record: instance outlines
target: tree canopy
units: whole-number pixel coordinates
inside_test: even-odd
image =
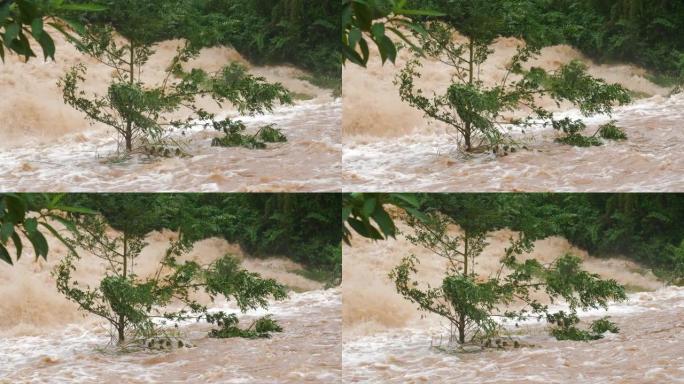
[[[391,271],[390,277],[394,282],[398,293],[417,305],[420,310],[431,312],[447,319],[452,325],[452,337],[461,345],[470,340],[477,339],[482,342],[499,332],[502,322],[494,320],[500,318],[515,322],[531,318],[544,319],[554,325],[551,333],[559,339],[587,340],[600,338],[606,330],[618,331],[606,318],[593,323],[589,330],[578,328],[579,318],[577,314],[578,309],[608,308],[609,302],[626,300],[624,288],[612,279],[603,280],[597,275],[582,270],[580,258],[570,254],[558,255],[552,262],[545,264],[535,259],[521,257],[535,248],[533,240],[545,234],[545,222],[555,217],[542,218],[518,210],[519,204],[518,197],[504,194],[445,194],[426,196],[422,217],[407,216],[407,223],[413,230],[403,235],[411,242],[423,247],[446,262],[442,285],[433,287],[425,284],[416,277],[420,258],[410,255]],[[487,237],[490,232],[505,227],[517,227],[519,235],[510,237],[508,246],[498,255],[500,266],[495,273],[484,275],[478,274],[476,261],[487,245]],[[552,310],[544,301],[539,299],[541,293],[552,303],[561,299],[567,303],[569,312]],[[458,224],[460,231],[453,230],[453,224]],[[514,303],[523,303],[522,307],[510,306]]]

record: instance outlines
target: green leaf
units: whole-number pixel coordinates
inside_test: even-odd
[[[25,232],[28,238],[33,246],[36,256],[37,257],[42,257],[47,260],[48,249],[48,245],[46,240],[44,236],[37,230],[33,232]]]
[[[43,33],[43,29],[44,27],[42,18],[39,17],[34,19],[31,25],[33,37],[37,40],[39,40]]]
[[[14,233],[14,225],[13,223],[9,221],[5,221],[0,228],[0,243],[5,244],[8,240],[10,236]]]
[[[23,199],[15,195],[6,195],[5,198],[8,214],[8,219],[16,224],[24,221],[27,208],[26,204]]]
[[[36,18],[40,16],[37,5],[33,1],[23,0],[16,0],[16,2],[19,7],[20,11],[21,21],[25,24],[29,24]]]
[[[63,19],[67,24],[70,28],[71,28],[76,32],[81,35],[86,33],[86,29],[84,25],[81,23],[77,21],[73,20],[69,18],[63,18]],[[67,32],[62,32],[65,33]]]
[[[384,237],[374,228],[368,223],[355,218],[349,218],[347,221],[353,229],[361,235],[361,236],[377,240],[382,240]]]
[[[16,231],[12,233],[11,237],[16,250],[16,256],[17,260],[19,260],[22,254],[23,249],[23,245],[20,237]]]
[[[374,221],[378,224],[385,237],[394,237],[396,232],[396,228],[393,221],[387,212],[380,206],[378,206],[374,213],[372,217]]]
[[[44,59],[51,58],[54,60],[54,56],[56,48],[54,42],[50,36],[46,32],[40,36],[39,42],[43,51]]]
[[[343,221],[347,221],[345,220],[350,216],[352,209],[350,206],[344,206],[342,210],[342,216],[341,216]]]
[[[370,30],[372,22],[372,11],[369,6],[362,4],[358,2],[354,2],[352,5],[353,11],[354,16],[355,16],[358,23],[358,26],[361,30],[368,31]]]
[[[49,209],[55,209],[52,207],[54,207],[62,200],[65,195],[64,193],[58,193],[60,194],[55,194],[51,200],[50,201],[48,206],[46,207]]]
[[[378,41],[383,37],[385,36],[385,27],[383,23],[376,23],[372,25],[371,29],[371,33],[375,40]]]
[[[354,49],[362,37],[362,33],[360,29],[356,28],[354,28],[349,32],[348,37],[348,44],[349,48]]]
[[[397,204],[403,206],[402,202],[407,204],[415,208],[419,207],[420,203],[419,204],[418,197],[414,194],[396,193],[391,195],[392,198],[402,201]]]
[[[4,40],[6,45],[10,47],[12,42],[16,39],[19,34],[21,26],[16,22],[9,25],[5,28]]]
[[[11,2],[8,1],[0,5],[0,24],[4,24],[5,20],[9,17]]]
[[[365,199],[361,212],[364,217],[369,217],[375,210],[377,199],[373,197]]]
[[[7,250],[4,245],[0,244],[0,260],[2,260],[11,265],[13,265],[12,259],[11,258]]]
[[[69,230],[75,233],[76,229],[76,228],[75,224],[71,221],[57,215],[51,215],[50,217],[56,220],[62,224],[63,225]]]
[[[40,222],[41,225],[47,229],[48,229],[48,231],[65,245],[74,253],[76,253],[76,251],[68,241],[53,227],[49,224],[44,222]],[[73,222],[72,225],[73,227]]]
[[[362,61],[364,65],[365,66],[368,61],[369,57],[369,48],[364,38],[359,41],[359,46],[361,50],[362,54]]]

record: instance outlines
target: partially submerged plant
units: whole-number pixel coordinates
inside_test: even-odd
[[[137,147],[150,154],[159,154],[158,146],[171,147],[170,151],[162,150],[161,155],[180,153],[182,144],[174,140],[169,134],[172,128],[183,129],[197,125],[222,131],[236,122],[226,119],[222,119],[198,106],[196,102],[199,98],[210,97],[220,106],[228,102],[242,114],[258,114],[271,111],[276,103],[290,104],[292,100],[289,92],[280,83],[270,84],[262,77],[252,76],[242,65],[231,63],[215,73],[208,73],[196,67],[187,72],[182,66],[198,55],[199,50],[187,43],[179,49],[166,69],[162,82],[153,86],[142,81],[143,68],[153,53],[152,43],[134,34],[121,36],[110,26],[92,26],[81,33],[80,40],[75,41],[77,48],[113,70],[114,74],[106,94],[89,96],[79,86],[85,79],[86,67],[81,64],[72,68],[59,83],[66,103],[86,114],[89,120],[111,127],[118,133],[125,151],[129,153]],[[180,110],[188,111],[185,118],[177,119],[172,116]]]
[[[616,121],[612,120],[605,124],[604,124],[599,127],[599,134],[602,138],[606,139],[615,140],[626,140],[627,136],[623,129],[622,129],[616,125]]]
[[[601,339],[606,332],[615,333],[619,333],[619,328],[606,317],[593,321],[588,330],[579,329],[575,326],[581,321],[575,313],[566,314],[563,310],[558,312],[547,317],[548,322],[554,326],[550,332],[557,340],[566,340],[585,341]]]
[[[556,139],[556,141],[565,144],[582,147],[599,146],[604,144],[598,137],[608,140],[623,140],[627,139],[627,135],[620,127],[616,126],[614,120],[599,126],[599,129],[591,136],[585,136],[580,133],[585,130],[586,126],[581,120],[572,120],[568,118],[552,122],[554,129],[562,131],[565,135]]]
[[[502,325],[496,318],[518,321],[530,318],[543,319],[560,326],[552,334],[560,339],[588,339],[575,326],[579,321],[577,314],[578,309],[597,308],[607,308],[610,300],[621,301],[626,299],[624,288],[614,280],[602,280],[598,275],[581,270],[581,259],[570,254],[562,255],[551,263],[545,265],[534,259],[519,260],[520,256],[530,252],[534,246],[532,240],[523,233],[517,238],[511,238],[508,246],[501,256],[500,265],[496,273],[487,277],[477,276],[475,258],[479,256],[487,245],[486,238],[490,230],[499,228],[504,220],[481,205],[487,203],[481,199],[464,196],[453,211],[461,219],[457,222],[447,214],[433,211],[423,218],[407,217],[407,222],[414,232],[405,236],[412,243],[425,248],[446,261],[445,274],[439,287],[425,286],[415,279],[418,268],[419,259],[413,255],[407,256],[391,272],[389,276],[394,283],[398,293],[417,305],[420,310],[434,313],[449,321],[452,327],[451,339],[461,344],[473,339],[486,337],[496,334]],[[541,293],[552,302],[561,299],[567,303],[570,312],[552,312],[548,305],[536,298]],[[616,329],[606,320],[598,325],[596,331]],[[525,304],[521,309],[513,310],[509,305],[515,302]],[[462,232],[454,234],[451,229],[454,224],[460,224]]]
[[[225,136],[214,138],[211,146],[235,147],[239,146],[254,149],[264,149],[268,143],[287,142],[286,136],[272,124],[261,127],[254,135],[245,134],[246,126],[240,121],[224,121],[221,130]]]
[[[193,261],[177,261],[191,246],[182,236],[171,244],[158,266],[155,273],[149,276],[137,276],[133,270],[136,260],[146,245],[144,241],[145,231],[126,228],[120,234],[112,235],[108,224],[100,215],[80,217],[76,222],[76,229],[72,238],[67,240],[72,249],[84,249],[105,262],[106,268],[98,286],[88,286],[76,281],[72,273],[78,270],[79,255],[71,250],[54,271],[59,292],[78,305],[80,309],[96,315],[108,321],[115,331],[117,343],[122,345],[130,334],[135,339],[145,339],[158,336],[167,321],[178,321],[190,319],[204,319],[214,324],[220,319],[230,319],[230,326],[237,326],[236,314],[210,313],[207,307],[196,300],[193,295],[200,291],[209,294],[212,301],[218,296],[235,301],[240,311],[245,312],[250,309],[267,308],[269,296],[279,301],[286,297],[285,287],[270,279],[263,279],[260,275],[240,268],[239,261],[230,255],[226,255],[207,265],[201,265]],[[254,331],[261,335],[267,334],[276,328],[261,325]],[[169,310],[170,304],[182,304],[182,309]],[[238,336],[252,337],[251,332],[234,334]]]
[[[401,99],[423,112],[426,117],[442,122],[455,131],[459,146],[466,152],[474,152],[481,146],[496,153],[505,152],[504,145],[515,148],[516,144],[508,131],[516,127],[523,130],[534,125],[560,127],[553,113],[544,108],[539,100],[545,96],[558,103],[569,102],[578,107],[584,116],[599,114],[612,114],[614,104],[626,104],[631,100],[628,91],[618,84],[609,84],[586,73],[586,65],[576,60],[564,65],[552,72],[537,67],[525,68],[524,64],[539,54],[540,48],[532,42],[522,43],[506,66],[506,73],[495,83],[488,84],[481,80],[482,66],[492,52],[489,46],[505,29],[501,26],[507,21],[507,9],[503,3],[484,0],[470,1],[450,1],[446,9],[454,9],[455,15],[449,15],[444,22],[436,21],[426,22],[419,32],[414,33],[419,49],[413,48],[414,58],[408,61],[395,80]],[[450,83],[444,92],[425,91],[416,84],[421,76],[421,62],[425,57],[445,64],[452,73]],[[529,110],[528,116],[522,119],[507,118],[504,114],[518,110]],[[582,120],[569,121],[574,131],[566,136],[581,136]],[[458,41],[453,38],[458,33],[465,35],[465,41]],[[580,141],[573,138],[567,142],[574,143]]]
[[[222,311],[217,313],[207,315],[207,321],[220,327],[219,329],[214,329],[210,331],[209,336],[216,338],[228,338],[232,337],[255,338],[269,338],[273,332],[283,332],[282,327],[269,315],[263,317],[253,321],[249,327],[245,329],[238,327],[238,320],[236,314],[226,314]]]

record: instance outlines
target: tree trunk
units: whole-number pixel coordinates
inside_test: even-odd
[[[464,345],[465,341],[465,316],[464,314],[460,314],[460,320],[458,326],[457,326],[459,334],[459,343]]]
[[[474,65],[473,61],[474,57],[474,41],[471,37],[469,40],[469,84],[472,85],[474,80]],[[472,130],[471,122],[467,121],[465,124],[465,129],[464,136],[466,151],[469,152],[472,150],[471,138]]]
[[[126,130],[124,135],[125,139],[126,151],[128,152],[132,151],[132,138],[133,134],[132,129],[132,122],[129,117],[126,122]],[[130,42],[129,73],[129,82],[131,85],[134,84],[134,76],[135,68],[134,64],[135,54],[135,48],[133,42]]]
[[[468,275],[468,264],[469,250],[468,243],[469,237],[467,229],[464,233],[464,270],[463,275],[466,276]]]
[[[118,320],[117,328],[118,334],[118,344],[122,344],[125,340],[125,325],[126,319],[123,314],[120,314]],[[127,243],[127,237],[125,232],[123,235],[123,266],[122,277],[125,278],[127,277],[128,268],[127,265],[127,254],[128,250]]]
[[[465,332],[466,316],[463,312],[459,312],[459,322],[457,326],[459,334],[459,343],[464,345],[465,341]],[[469,242],[468,244],[469,234],[467,230],[464,233],[464,269],[463,274],[466,278],[468,275],[468,270]]]

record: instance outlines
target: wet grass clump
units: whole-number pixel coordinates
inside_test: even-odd
[[[277,332],[282,332],[283,328],[269,315],[258,319],[251,324],[247,329],[243,329],[237,326],[239,321],[235,314],[227,314],[220,312],[215,314],[207,316],[207,321],[220,327],[219,329],[214,329],[210,331],[209,336],[215,338],[226,338],[239,337],[251,339],[262,338],[270,338],[272,333]]]
[[[241,121],[232,121],[223,128],[224,136],[212,139],[212,146],[231,147],[242,147],[250,149],[265,149],[269,143],[287,142],[287,137],[278,129],[272,124],[261,127],[255,135],[250,135],[245,133],[246,127]]]
[[[605,139],[614,140],[626,140],[627,136],[625,132],[619,127],[615,125],[615,121],[610,121],[610,122],[600,126],[599,131],[599,136]]]

